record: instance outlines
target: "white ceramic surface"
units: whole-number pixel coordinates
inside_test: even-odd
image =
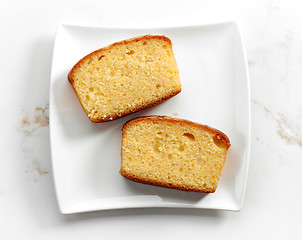
[[[58,25],[53,57],[50,88],[50,125],[52,165],[58,202],[62,213],[70,213],[120,208],[161,207],[201,208],[233,210],[240,210],[243,203],[249,162],[250,138],[250,98],[246,59],[243,44],[236,22],[227,22],[218,24],[183,27],[148,29],[101,28],[65,25]],[[167,36],[173,41],[173,48],[178,65],[182,84],[182,93],[159,105],[111,122],[95,124],[89,121],[84,112],[71,86],[67,80],[67,74],[74,64],[81,58],[92,51],[114,42],[144,34],[162,34]],[[212,126],[226,133],[229,137],[232,145],[229,151],[223,172],[216,192],[212,194],[193,193],[136,183],[123,178],[119,173],[120,163],[121,133],[122,126],[127,120],[139,116],[153,114],[166,115],[187,119]]]

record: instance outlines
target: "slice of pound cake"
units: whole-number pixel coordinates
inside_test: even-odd
[[[74,89],[82,105],[90,120],[94,122],[102,122],[112,120],[159,103],[176,95],[181,91],[181,85],[176,61],[173,53],[171,40],[164,36],[148,35],[118,42],[93,52],[83,58],[73,67],[68,76],[68,78]]]
[[[139,182],[190,191],[209,193],[215,192],[220,178],[230,143],[228,137],[223,133],[211,127],[185,120],[167,117],[153,116],[133,119],[125,124],[123,128],[122,149],[121,156],[122,156],[120,173],[127,178]]]

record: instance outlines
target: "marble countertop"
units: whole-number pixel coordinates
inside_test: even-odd
[[[1,121],[0,182],[0,239],[89,239],[93,238],[116,239],[143,239],[166,238],[181,239],[189,237],[210,239],[279,239],[283,238],[298,239],[302,237],[302,233],[299,229],[302,215],[302,105],[302,33],[301,26],[302,18],[300,1],[259,1],[189,1],[99,1],[95,0],[57,1],[22,1],[12,0],[1,3],[0,14],[1,33],[0,58],[2,84],[0,90]],[[212,210],[180,209],[134,209],[92,212],[79,214],[63,215],[59,212],[54,189],[49,134],[49,85],[53,47],[57,24],[62,23],[97,26],[114,26],[131,27],[191,25],[222,21],[231,19],[237,21],[241,29],[247,52],[251,91],[251,150],[249,172],[244,207],[238,212]]]

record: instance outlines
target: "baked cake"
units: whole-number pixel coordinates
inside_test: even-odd
[[[75,65],[69,73],[68,78],[74,89],[80,102],[91,121],[96,122],[102,122],[112,120],[159,103],[176,95],[181,91],[181,86],[179,74],[175,58],[173,53],[171,40],[165,36],[151,35],[145,35],[115,43],[111,45],[95,51],[86,56],[77,63]]]
[[[227,136],[218,130],[208,126],[181,119],[157,116],[151,116],[147,117],[142,117],[131,120],[124,125],[122,138],[121,165],[120,173],[127,178],[139,182],[190,191],[209,193],[215,192],[221,175],[228,150],[231,144]]]

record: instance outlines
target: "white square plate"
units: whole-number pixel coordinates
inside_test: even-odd
[[[250,142],[250,98],[246,59],[242,41],[236,22],[227,22],[218,24],[182,27],[147,29],[131,29],[86,27],[65,25],[58,26],[53,57],[50,92],[50,120],[51,142],[53,172],[58,202],[62,213],[70,213],[120,208],[163,207],[199,208],[234,210],[240,210],[243,203],[248,169]],[[87,54],[95,50],[114,42],[146,34],[156,34],[165,35],[171,39],[180,74],[182,86],[182,92],[178,95],[163,103],[114,121],[103,123],[93,123],[88,119],[67,79],[68,73],[75,63]],[[209,125],[222,131],[228,135],[232,145],[229,150],[218,188],[214,194],[204,194],[170,189],[137,183],[124,178],[119,173],[122,126],[128,120],[139,116],[152,114],[173,116]]]

